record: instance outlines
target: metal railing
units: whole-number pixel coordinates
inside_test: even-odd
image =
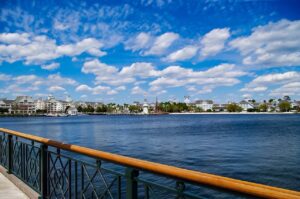
[[[253,197],[272,198],[300,199],[300,192],[224,177],[180,168],[142,160],[109,153],[80,146],[67,144],[60,142],[36,136],[6,129],[0,127],[0,163],[8,172],[16,176],[41,195],[42,198],[122,198],[130,199],[143,198],[206,198],[211,197],[230,198],[242,196],[243,198],[247,196]]]

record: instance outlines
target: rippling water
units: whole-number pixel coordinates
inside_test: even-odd
[[[0,127],[12,129],[70,143],[120,154],[201,171],[261,183],[292,189],[300,191],[300,115],[163,115],[159,116],[88,116],[57,118],[34,117],[22,118],[0,118]]]

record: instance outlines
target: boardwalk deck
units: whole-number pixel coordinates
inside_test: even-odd
[[[28,199],[28,197],[19,189],[11,182],[1,173],[0,174],[0,198],[3,199]]]

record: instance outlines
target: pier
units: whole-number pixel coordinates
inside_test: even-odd
[[[49,139],[6,129],[0,127],[0,165],[5,168],[8,175],[13,176],[21,181],[41,198],[124,198],[128,199],[147,198],[203,198],[203,193],[212,193],[205,190],[212,190],[219,194],[227,194],[232,197],[237,196],[252,196],[262,198],[300,199],[300,192],[231,178],[190,170],[110,153],[76,145],[72,145]],[[30,198],[35,197],[32,193]]]

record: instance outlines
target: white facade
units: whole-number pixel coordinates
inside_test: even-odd
[[[211,100],[197,100],[195,103],[196,107],[203,109],[205,111],[214,109],[213,108],[213,101]]]
[[[0,109],[7,109],[9,114],[10,112],[11,114],[13,100],[11,100],[1,99],[0,102]]]
[[[51,99],[47,101],[47,112],[51,113],[56,112],[64,112],[66,107],[65,107],[63,102],[55,99],[53,98],[51,98]]]
[[[20,114],[30,114],[35,112],[35,106],[33,98],[29,96],[18,96],[15,100],[13,105],[12,108],[12,112]]]
[[[254,107],[255,106],[251,103],[247,101],[244,100],[240,102],[239,105],[243,110],[243,111],[247,111],[249,109],[253,109]]]
[[[44,100],[40,99],[39,99],[35,101],[35,109],[38,110],[46,110],[46,102]]]
[[[71,107],[67,109],[67,113],[70,115],[77,115],[78,114],[78,110],[74,107]]]
[[[145,114],[149,114],[149,106],[146,100],[145,101],[143,105],[143,112],[141,113]]]

